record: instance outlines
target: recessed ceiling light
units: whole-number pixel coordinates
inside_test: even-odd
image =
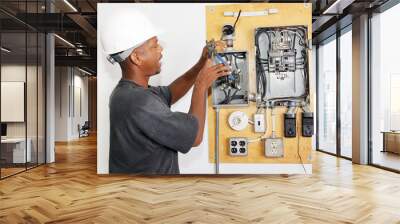
[[[69,2],[67,1],[69,0],[64,0],[64,1],[73,11],[78,12],[78,10]]]
[[[93,75],[89,72],[85,70],[78,67],[78,71],[79,70],[84,73],[90,76],[91,76]]]
[[[344,9],[353,3],[356,0],[337,0],[327,8],[322,14],[342,14]]]
[[[0,47],[1,51],[3,51],[7,53],[10,53],[12,51],[4,47],[1,47],[1,49]]]
[[[53,35],[68,45],[74,48],[75,48],[75,45],[74,45],[70,42],[60,36],[56,34]]]

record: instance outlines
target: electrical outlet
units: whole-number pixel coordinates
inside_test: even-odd
[[[284,156],[284,152],[283,139],[281,138],[269,138],[265,140],[265,156],[268,157],[274,157],[272,158],[278,157],[282,157]]]
[[[229,141],[229,155],[232,156],[247,156],[248,152],[248,142],[247,138],[237,137],[233,138],[230,138]]]
[[[258,133],[262,132],[261,133],[265,132],[265,115],[263,114],[259,114],[255,113],[253,119],[254,117],[254,131]]]

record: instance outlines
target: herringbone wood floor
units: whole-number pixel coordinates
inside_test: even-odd
[[[374,223],[400,223],[400,175],[371,167],[354,165],[348,161],[320,153],[315,153],[314,174],[309,176],[298,175],[284,176],[271,175],[253,176],[217,176],[151,177],[117,176],[97,176],[96,171],[96,139],[92,137],[66,144],[57,144],[56,156],[57,160],[55,164],[43,166],[4,180],[0,182],[0,223],[173,223]]]

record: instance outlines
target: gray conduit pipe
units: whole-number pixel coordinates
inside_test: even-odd
[[[219,113],[220,108],[216,107],[215,109],[216,113],[216,121],[215,138],[215,169],[215,173],[218,174],[219,174]]]

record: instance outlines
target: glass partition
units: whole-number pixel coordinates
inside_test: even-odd
[[[17,19],[11,14],[0,12],[0,41],[1,51],[0,64],[1,100],[0,98],[1,124],[0,165],[0,178],[4,178],[11,175],[18,173],[45,163],[45,69],[45,61],[46,57],[45,46],[46,42],[45,38],[45,34]],[[1,1],[0,6],[15,10],[16,17],[26,15],[23,13],[43,13],[45,1]]]

